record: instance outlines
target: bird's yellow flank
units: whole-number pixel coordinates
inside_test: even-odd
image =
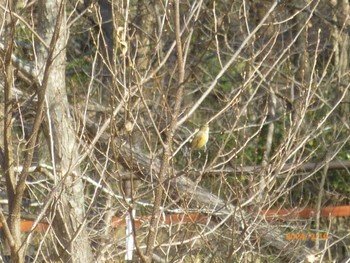
[[[206,124],[205,125],[201,127],[201,128],[195,135],[191,143],[191,149],[194,150],[198,150],[204,147],[208,141],[209,135],[209,126],[210,125]]]

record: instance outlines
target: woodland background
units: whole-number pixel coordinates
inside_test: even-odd
[[[0,55],[1,183],[1,253],[3,261],[20,262],[121,262],[126,259],[125,226],[115,224],[116,219],[131,215],[132,235],[135,239],[133,261],[150,262],[330,262],[339,261],[349,254],[349,218],[320,217],[321,207],[349,204],[350,178],[349,10],[349,2],[344,0],[301,0],[293,1],[223,0],[219,1],[197,0],[142,1],[126,0],[73,1],[59,0],[10,1],[0,0]],[[263,216],[268,209],[291,208],[311,207],[316,211],[310,219],[294,218],[274,219]],[[191,151],[188,145],[198,128],[209,121],[210,137],[206,150]],[[328,238],[288,240],[287,234],[327,234]],[[33,221],[32,231],[21,233],[21,223],[25,219]],[[168,215],[178,215],[186,220],[163,222]]]

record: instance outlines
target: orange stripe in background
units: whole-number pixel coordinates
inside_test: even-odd
[[[308,219],[314,217],[316,214],[316,209],[310,208],[296,208],[292,209],[275,209],[263,210],[260,214],[264,216],[268,220],[279,219],[283,220],[296,219]],[[160,217],[160,224],[167,225],[182,223],[198,223],[205,224],[208,220],[209,217],[205,215],[197,213],[190,213],[186,214],[172,214]],[[323,207],[320,213],[322,217],[350,217],[350,206],[331,206],[329,207]],[[113,227],[117,228],[126,226],[125,221],[125,216],[121,217],[112,217],[112,223]],[[28,220],[22,220],[21,225],[21,232],[29,232],[33,225],[34,221]],[[138,227],[149,222],[151,216],[138,216],[135,220],[135,226]],[[43,232],[48,229],[48,224],[44,223],[39,223],[34,230],[38,232]],[[0,223],[0,229],[3,227]]]
[[[174,214],[163,216],[160,217],[160,224],[163,224],[168,225],[180,223],[200,223],[202,224],[206,222],[208,217],[204,215],[197,213],[190,213],[186,214]],[[150,221],[151,216],[138,216],[135,220],[135,227],[140,227],[141,225],[146,223]],[[114,217],[112,218],[113,226],[116,227],[124,227],[126,226],[125,221],[125,217]]]
[[[21,222],[21,232],[30,232],[31,229],[34,223],[34,221],[30,220],[24,220],[24,218]],[[34,231],[39,232],[43,232],[48,229],[48,224],[44,223],[40,223],[35,227]],[[2,228],[2,224],[0,222],[0,229]]]
[[[295,219],[299,218],[306,219],[316,216],[316,209],[310,208],[296,208],[292,209],[271,209],[262,211],[261,214],[265,216],[268,219]],[[331,206],[329,207],[322,207],[320,213],[321,217],[345,217],[350,216],[350,206]]]

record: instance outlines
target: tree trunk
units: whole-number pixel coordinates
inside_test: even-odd
[[[65,1],[55,0],[40,0],[38,4],[39,15],[38,22],[38,32],[49,47],[49,53],[42,43],[37,45],[38,63],[39,69],[41,73],[40,79],[48,78],[43,83],[47,85],[45,95],[47,110],[44,122],[44,127],[46,138],[51,148],[52,162],[55,169],[55,183],[60,185],[57,195],[58,202],[54,204],[51,212],[53,216],[53,227],[59,248],[59,258],[65,262],[92,262],[92,254],[84,219],[84,197],[83,184],[80,177],[80,171],[76,162],[78,154],[78,145],[75,139],[75,135],[72,119],[70,115],[65,83],[65,63],[66,59],[65,48],[68,37],[67,32],[65,12]],[[45,86],[40,88],[45,91]],[[51,57],[50,52],[53,52]]]

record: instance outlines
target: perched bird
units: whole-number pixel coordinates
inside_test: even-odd
[[[208,123],[201,127],[201,128],[195,135],[191,143],[191,149],[194,150],[198,150],[206,146],[207,141],[208,143],[209,133],[209,127]]]

